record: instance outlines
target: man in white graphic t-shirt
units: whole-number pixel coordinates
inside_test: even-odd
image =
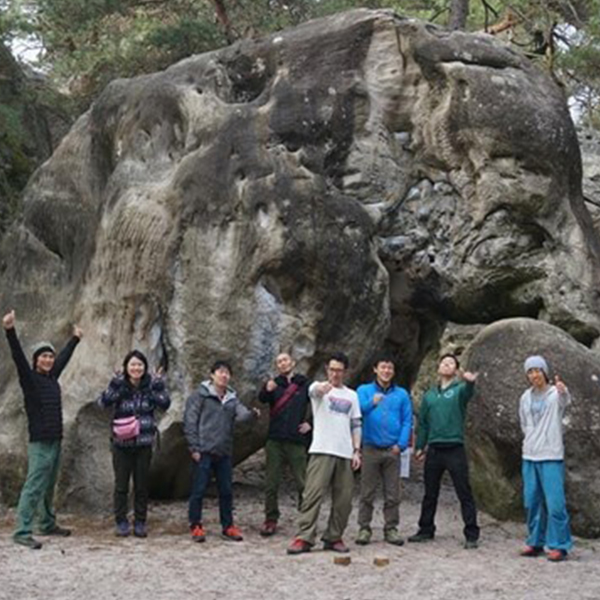
[[[316,526],[321,504],[327,493],[331,490],[332,500],[331,511],[327,527],[321,538],[324,543],[324,549],[339,552],[349,552],[342,539],[351,510],[353,482],[353,470],[360,468],[361,424],[361,413],[357,393],[344,385],[344,377],[348,364],[348,357],[340,352],[331,355],[326,366],[327,382],[314,382],[309,388],[313,417],[313,440],[309,450],[310,456],[296,537],[288,548],[288,554],[298,554],[310,551],[316,540]]]

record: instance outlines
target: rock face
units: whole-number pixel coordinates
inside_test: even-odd
[[[70,125],[67,115],[62,111],[51,108],[48,101],[57,94],[23,70],[6,47],[0,43],[0,197],[2,201],[0,208],[0,233],[3,233],[8,223],[19,210],[19,197],[33,171],[50,156],[53,150]]]
[[[163,442],[154,469],[154,494],[169,497],[187,492],[188,461],[180,427],[184,400],[217,356],[231,357],[241,398],[250,403],[279,349],[292,350],[304,371],[314,376],[329,351],[341,348],[350,353],[353,376],[365,371],[374,352],[385,346],[397,354],[404,380],[411,382],[425,353],[436,345],[447,320],[477,324],[517,315],[536,317],[560,326],[585,344],[592,345],[599,335],[598,287],[600,246],[581,196],[581,156],[561,90],[520,56],[487,36],[452,33],[384,11],[358,10],[306,24],[294,30],[184,60],[161,73],[112,82],[29,183],[24,221],[8,233],[0,250],[2,306],[17,306],[21,337],[28,343],[40,338],[65,340],[70,322],[78,322],[88,332],[63,378],[67,434],[62,498],[93,507],[110,503],[111,477],[107,438],[109,416],[99,413],[92,403],[128,350],[135,345],[167,368],[175,405],[162,422]],[[5,399],[0,409],[0,465],[10,456],[13,486],[3,484],[2,495],[11,502],[25,466],[25,423],[13,367],[6,360],[0,367]],[[264,423],[238,437],[238,459],[256,450],[264,440]]]
[[[547,359],[553,372],[564,380],[572,396],[572,401],[564,420],[565,440],[566,492],[574,532],[586,537],[600,537],[600,507],[597,500],[600,495],[600,483],[597,476],[598,457],[600,453],[600,361],[597,355],[556,327],[529,319],[508,319],[489,325],[475,338],[468,351],[469,368],[479,372],[476,396],[470,408],[470,454],[472,459],[474,488],[488,510],[501,518],[517,516],[521,511],[522,482],[520,473],[522,436],[518,416],[519,398],[528,386],[523,369],[523,364],[528,355],[541,354]]]

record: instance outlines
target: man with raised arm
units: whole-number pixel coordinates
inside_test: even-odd
[[[360,406],[356,392],[344,385],[344,376],[349,364],[348,358],[344,353],[338,352],[331,355],[326,364],[327,382],[313,382],[309,389],[313,416],[313,440],[309,450],[310,458],[296,536],[287,550],[288,554],[297,554],[308,552],[315,545],[317,521],[321,505],[327,493],[331,490],[331,511],[327,527],[321,538],[324,543],[324,549],[339,552],[349,552],[342,538],[351,510],[353,482],[353,470],[360,468],[361,420]]]
[[[278,492],[284,466],[289,464],[296,486],[300,503],[305,483],[307,456],[307,441],[311,426],[306,418],[309,411],[308,380],[304,375],[294,372],[296,363],[288,353],[280,353],[276,358],[277,376],[267,381],[259,393],[259,401],[269,405],[270,419],[268,437],[266,444],[266,474],[265,521],[260,532],[262,536],[270,536],[276,533],[278,520],[280,515],[278,503]]]
[[[357,389],[362,416],[363,443],[359,511],[358,517],[359,531],[356,543],[360,545],[370,544],[372,534],[371,523],[373,512],[373,505],[378,485],[382,483],[384,499],[384,540],[391,544],[401,546],[404,542],[398,531],[399,521],[400,489],[400,453],[409,446],[413,417],[411,400],[407,391],[394,383],[395,365],[390,356],[381,355],[373,364],[375,379],[372,383],[362,385]]]
[[[57,356],[54,346],[48,342],[40,342],[33,349],[31,364],[24,354],[15,329],[15,310],[5,314],[2,321],[23,392],[29,433],[27,477],[22,489],[17,510],[17,522],[13,538],[15,542],[33,549],[41,549],[42,543],[32,537],[34,521],[37,515],[39,531],[42,535],[69,536],[71,531],[57,525],[53,505],[54,492],[59,470],[63,430],[61,389],[58,379],[66,366],[82,336],[82,330],[74,325],[72,338]]]
[[[464,523],[465,549],[474,549],[478,547],[479,532],[476,507],[469,481],[468,464],[464,445],[466,412],[468,403],[473,395],[477,374],[467,372],[461,373],[458,358],[452,354],[442,356],[438,366],[439,383],[425,393],[420,408],[415,458],[422,461],[425,456],[424,478],[425,492],[422,504],[418,533],[408,538],[408,542],[421,542],[433,540],[436,528],[434,522],[442,477],[445,471],[449,472],[460,503],[462,516]]]

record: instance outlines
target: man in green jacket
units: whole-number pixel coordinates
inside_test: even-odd
[[[461,506],[462,517],[464,522],[465,548],[470,549],[477,548],[479,536],[476,508],[469,481],[467,457],[464,446],[464,429],[467,405],[473,395],[475,382],[477,375],[469,372],[461,373],[458,359],[453,354],[445,354],[441,359],[438,367],[439,383],[424,394],[420,409],[415,458],[420,461],[425,457],[424,477],[425,493],[422,504],[418,533],[408,538],[408,542],[420,542],[433,540],[435,532],[434,521],[442,477],[445,471],[449,472]]]

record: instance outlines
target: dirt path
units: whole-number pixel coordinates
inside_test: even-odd
[[[153,504],[149,518],[150,536],[146,541],[130,538],[121,541],[112,536],[112,519],[96,517],[88,521],[80,516],[65,515],[61,522],[74,528],[74,535],[66,539],[47,539],[42,551],[32,551],[11,543],[12,514],[3,520],[0,529],[0,599],[5,600],[95,600],[130,599],[267,600],[307,599],[316,600],[379,600],[383,598],[481,600],[489,599],[598,600],[600,596],[600,543],[580,540],[567,563],[552,564],[543,558],[525,559],[517,556],[524,530],[522,524],[499,523],[481,514],[482,535],[481,546],[477,551],[462,549],[461,520],[452,490],[443,490],[438,519],[438,535],[433,543],[395,548],[381,542],[381,518],[378,506],[374,544],[360,549],[352,542],[357,531],[355,506],[345,540],[351,544],[351,566],[334,566],[332,553],[317,550],[305,555],[290,557],[284,552],[294,532],[294,500],[290,492],[284,495],[281,534],[265,540],[258,533],[262,518],[262,498],[256,486],[236,486],[237,521],[245,532],[245,542],[235,543],[219,539],[216,500],[208,499],[205,522],[210,532],[205,544],[193,544],[187,536],[185,503]],[[422,485],[411,482],[404,487],[401,531],[404,536],[414,533]],[[389,567],[375,567],[374,557],[390,558]],[[320,517],[325,521],[327,510]]]

